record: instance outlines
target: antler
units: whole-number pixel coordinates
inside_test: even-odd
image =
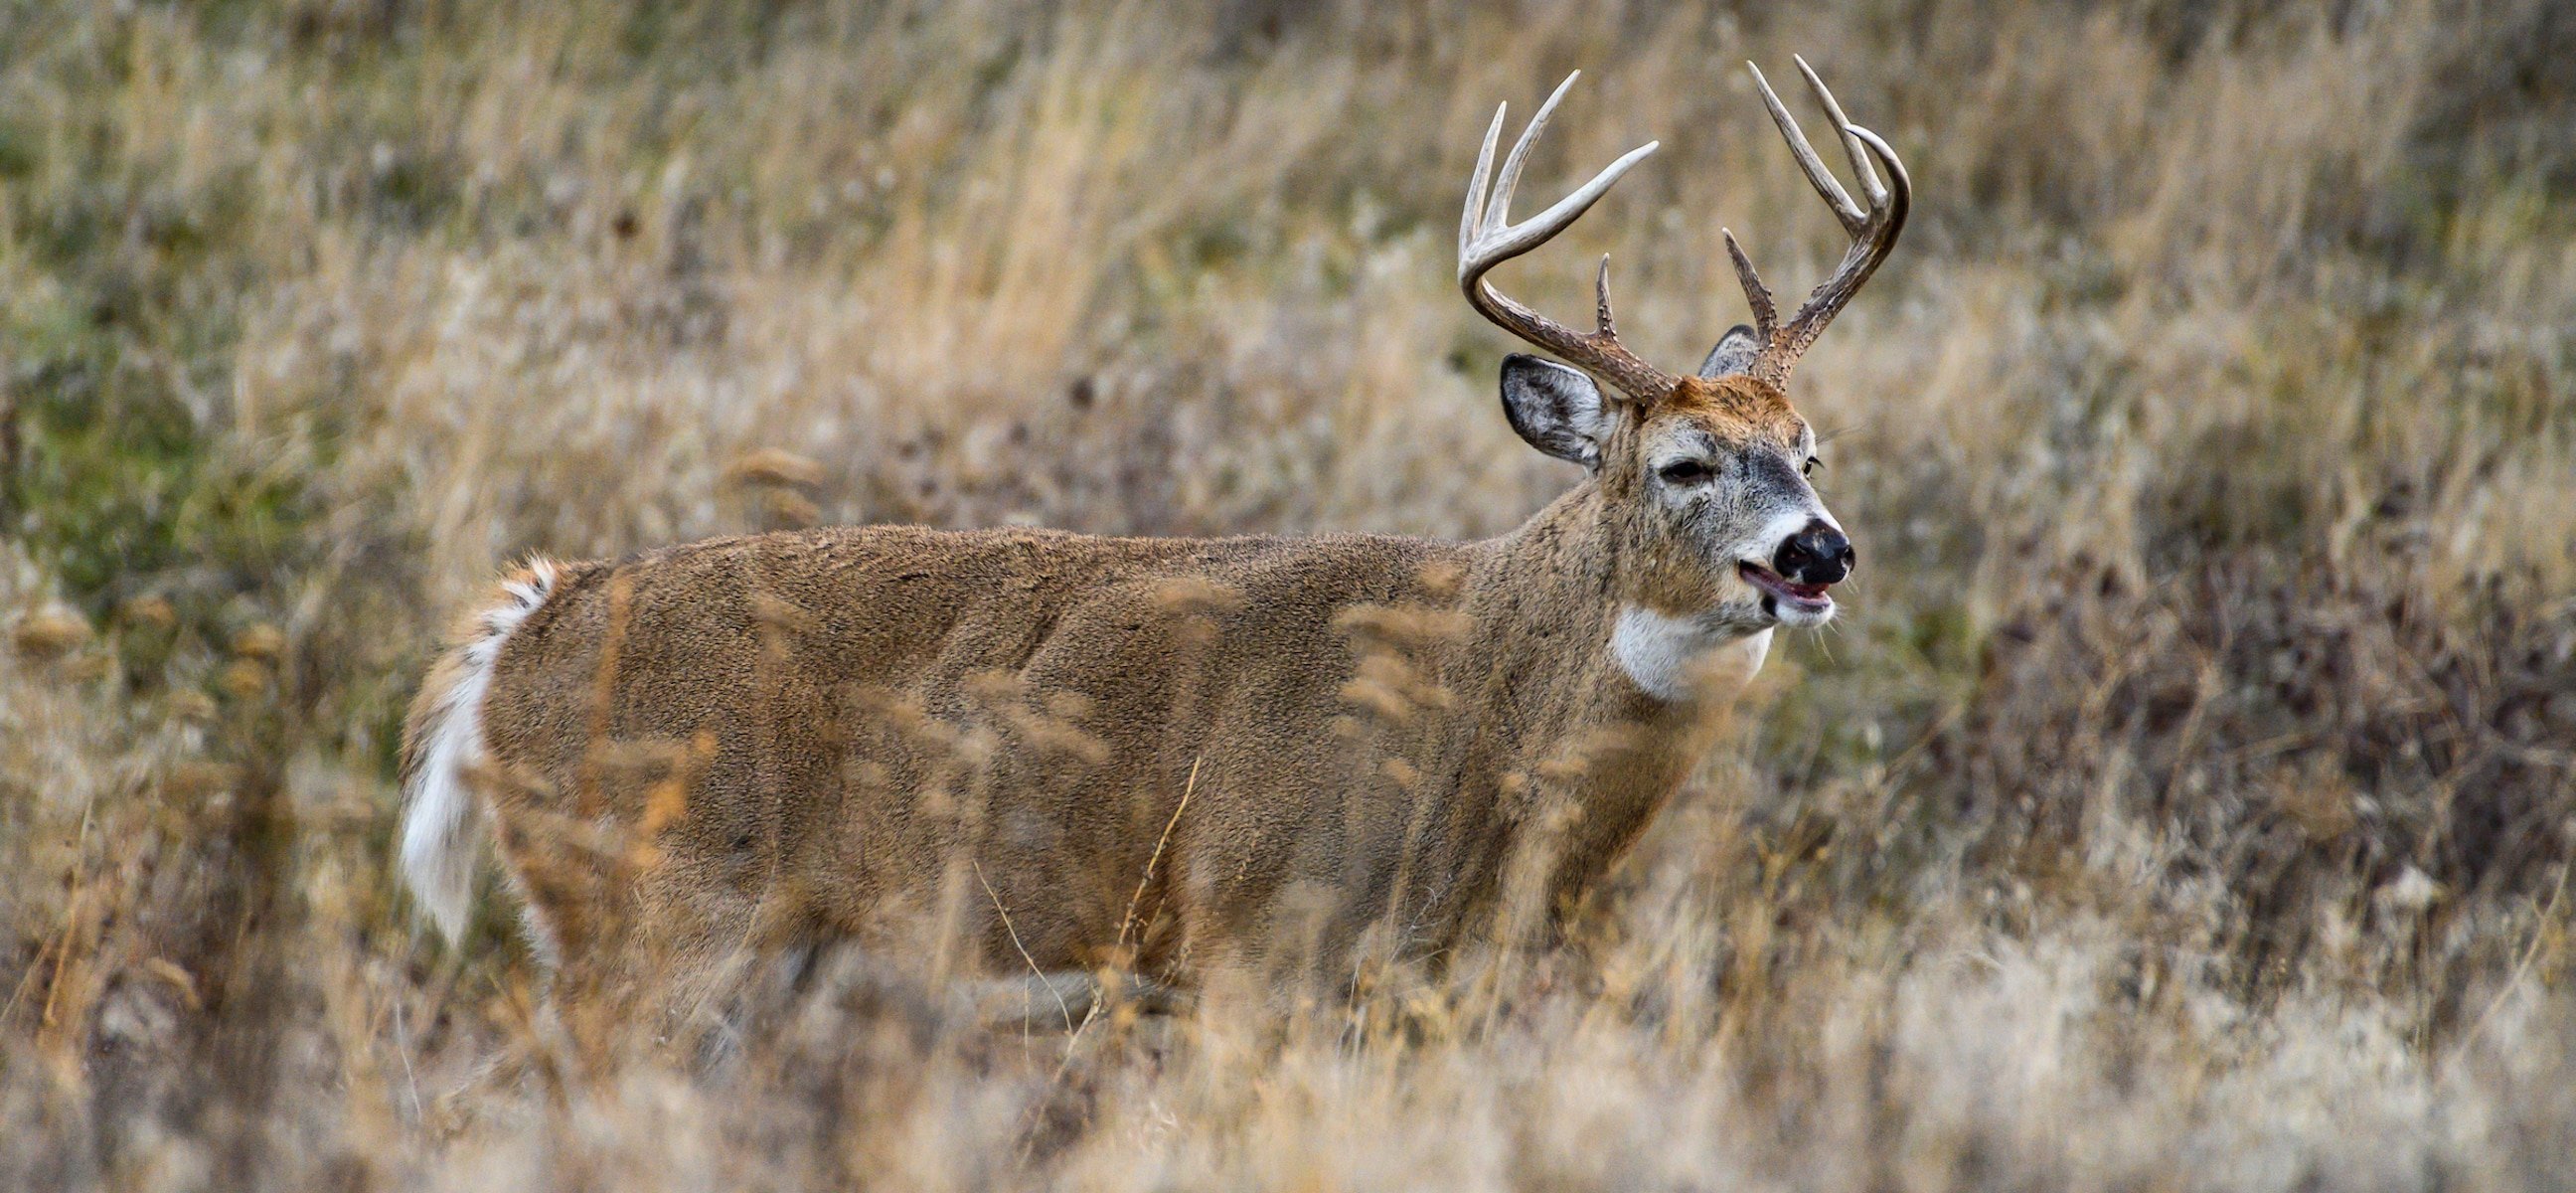
[[[1530,343],[1602,376],[1635,400],[1655,402],[1679,385],[1679,379],[1644,362],[1619,344],[1614,328],[1608,289],[1608,259],[1605,254],[1597,280],[1597,330],[1585,335],[1548,319],[1493,289],[1482,279],[1496,265],[1537,248],[1582,216],[1629,168],[1659,147],[1653,141],[1619,158],[1582,187],[1539,214],[1517,225],[1506,225],[1507,213],[1530,147],[1579,73],[1570,74],[1536,113],[1504,162],[1499,177],[1492,176],[1493,160],[1508,106],[1500,106],[1486,137],[1466,199],[1459,239],[1459,282],[1470,303],[1490,321]]]
[[[1851,236],[1853,243],[1832,275],[1816,288],[1785,326],[1776,326],[1773,299],[1730,231],[1723,236],[1756,320],[1755,330],[1763,345],[1746,371],[1775,385],[1784,385],[1799,358],[1864,284],[1894,246],[1910,208],[1910,179],[1895,153],[1877,134],[1851,123],[1835,99],[1803,58],[1796,58],[1797,67],[1835,125],[1869,207],[1857,204],[1828,170],[1756,65],[1752,68],[1766,105],[1806,176]],[[1873,155],[1884,165],[1892,184],[1882,183],[1870,160]]]

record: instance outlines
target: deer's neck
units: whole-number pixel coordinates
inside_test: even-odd
[[[1467,599],[1482,660],[1461,660],[1465,672],[1485,679],[1482,706],[1514,737],[1511,765],[1536,783],[1504,783],[1504,789],[1557,787],[1617,849],[1658,808],[1709,746],[1725,704],[1763,662],[1771,634],[1748,634],[1637,598],[1644,586],[1624,569],[1641,551],[1629,550],[1596,485],[1587,482],[1487,547]]]
[[[1430,837],[1430,855],[1412,873],[1413,892],[1398,895],[1403,907],[1426,907],[1418,922],[1464,923],[1480,907],[1504,912],[1504,922],[1529,925],[1518,910],[1560,911],[1628,848],[1712,743],[1719,716],[1715,685],[1678,685],[1682,674],[1698,675],[1723,651],[1758,657],[1763,645],[1645,616],[1621,567],[1617,534],[1595,484],[1583,484],[1505,536],[1468,547],[1468,573],[1454,610],[1466,617],[1466,633],[1451,639],[1439,682],[1456,701],[1449,715],[1428,720],[1417,760],[1443,796],[1443,817],[1464,831]]]
[[[1770,631],[1749,632],[1690,610],[1666,608],[1641,594],[1651,587],[1627,572],[1640,552],[1629,549],[1596,484],[1589,481],[1550,504],[1517,530],[1487,544],[1466,603],[1487,659],[1523,672],[1545,673],[1569,702],[1639,724],[1656,725],[1694,718],[1731,697],[1757,672],[1768,652]]]

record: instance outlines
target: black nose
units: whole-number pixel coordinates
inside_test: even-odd
[[[1852,545],[1842,533],[1818,519],[1783,544],[1775,555],[1774,570],[1784,578],[1797,584],[1828,584],[1841,581],[1849,575],[1856,559]]]

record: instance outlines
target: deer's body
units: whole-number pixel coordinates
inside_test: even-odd
[[[963,925],[990,965],[1084,971],[1120,958],[1170,978],[1177,960],[1267,963],[1345,944],[1387,914],[1410,950],[1445,946],[1460,925],[1492,908],[1510,845],[1545,799],[1585,809],[1564,832],[1545,892],[1575,891],[1625,848],[1694,762],[1713,699],[1758,668],[1769,632],[1712,631],[1659,656],[1617,649],[1623,584],[1596,541],[1598,494],[1587,484],[1505,538],[1471,543],[1374,536],[1186,540],[884,527],[722,539],[611,562],[553,566],[541,601],[497,643],[480,717],[489,763],[512,775],[500,814],[637,824],[663,770],[690,770],[686,812],[661,832],[632,907],[532,908],[541,940],[559,957],[600,947],[585,935],[614,915],[657,926],[655,948],[688,957],[783,933],[889,942],[935,927],[947,878],[962,858],[976,881]],[[644,744],[638,762],[600,764],[597,742]],[[513,866],[546,866],[538,845]]]
[[[1524,439],[1592,475],[1508,536],[1472,543],[1366,536],[1181,540],[887,527],[729,538],[607,563],[543,564],[511,583],[426,684],[407,733],[404,865],[426,908],[452,934],[464,921],[476,809],[486,810],[539,942],[580,984],[698,981],[748,945],[838,939],[891,950],[927,949],[996,974],[1122,966],[1180,982],[1212,965],[1333,968],[1363,939],[1421,956],[1495,924],[1543,918],[1589,886],[1670,798],[1706,746],[1715,710],[1760,664],[1774,626],[1820,624],[1851,550],[1798,469],[1813,462],[1813,436],[1782,395],[1788,364],[1882,256],[1904,214],[1903,172],[1871,136],[1898,185],[1892,205],[1829,97],[1873,206],[1839,202],[1856,251],[1790,324],[1774,328],[1767,294],[1739,260],[1760,326],[1732,331],[1695,377],[1663,374],[1617,347],[1604,291],[1600,331],[1574,334],[1490,291],[1482,274],[1573,220],[1640,151],[1546,214],[1516,228],[1500,222],[1536,119],[1485,205],[1491,137],[1461,235],[1461,283],[1488,317],[1614,381],[1626,398],[1605,396],[1584,373],[1524,356],[1505,362],[1505,409]]]

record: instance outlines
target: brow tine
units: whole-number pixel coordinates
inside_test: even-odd
[[[1610,293],[1610,254],[1604,253],[1601,259],[1596,279],[1596,334],[1601,337],[1615,339],[1616,333]]]
[[[1507,223],[1510,202],[1516,191],[1530,149],[1546,126],[1558,104],[1581,74],[1577,69],[1566,77],[1536,112],[1506,158],[1485,217],[1486,227],[1497,227]]]
[[[1485,139],[1471,181],[1462,216],[1459,245],[1461,257],[1468,255],[1475,241],[1483,230],[1482,216],[1489,185],[1493,160],[1506,119],[1509,104],[1499,104]]]
[[[1829,115],[1841,138],[1859,183],[1873,209],[1883,203],[1888,194],[1860,140],[1853,133],[1854,126],[1824,83],[1802,56],[1793,55],[1793,60],[1820,104]]]
[[[1856,234],[1867,220],[1867,213],[1853,200],[1825,166],[1798,125],[1777,96],[1756,64],[1748,62],[1769,112],[1811,185],[1833,210],[1848,232]]]
[[[1729,229],[1722,228],[1723,238],[1754,317],[1756,336],[1766,344],[1772,339],[1776,329],[1776,308],[1771,295],[1751,261]]]

